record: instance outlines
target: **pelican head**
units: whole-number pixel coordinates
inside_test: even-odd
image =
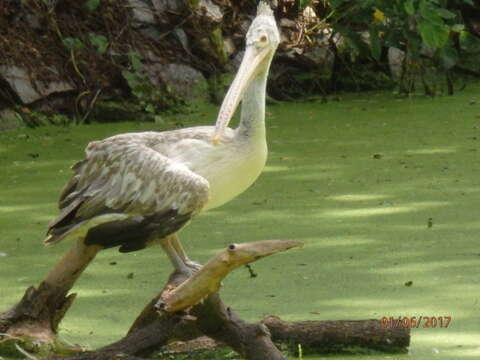
[[[245,53],[237,74],[228,91],[222,104],[217,120],[214,135],[211,142],[218,144],[225,129],[228,125],[247,88],[256,77],[267,74],[275,51],[280,41],[280,35],[270,6],[263,1],[258,4],[257,15],[253,21],[246,35],[246,48]]]

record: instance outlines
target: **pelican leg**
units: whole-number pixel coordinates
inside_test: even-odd
[[[185,251],[177,235],[175,234],[171,236],[171,244],[174,248],[179,257],[181,258],[183,262],[191,271],[195,272],[201,269],[202,265],[194,261],[190,260]]]
[[[166,253],[170,261],[174,267],[176,271],[180,273],[185,274],[189,277],[192,273],[192,271],[185,263],[181,257],[180,257],[172,243],[172,239],[173,239],[175,235],[169,236],[160,240],[160,244]]]

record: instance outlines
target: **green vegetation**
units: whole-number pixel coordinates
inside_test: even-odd
[[[267,117],[270,154],[266,171],[250,190],[227,205],[198,218],[180,234],[192,259],[204,262],[219,249],[230,243],[268,239],[297,239],[305,242],[305,248],[273,256],[253,264],[257,277],[251,279],[247,269],[234,272],[224,283],[222,295],[245,319],[254,320],[274,313],[288,320],[355,319],[378,318],[385,316],[452,316],[449,328],[413,329],[410,355],[375,355],[331,357],[335,359],[397,359],[414,360],[447,359],[468,360],[479,357],[480,283],[478,272],[480,261],[478,208],[480,194],[478,153],[480,149],[480,85],[475,85],[452,97],[393,98],[390,94],[371,93],[345,96],[338,102],[298,102],[267,107]],[[181,121],[181,126],[213,123],[218,108],[208,106],[197,113],[169,119],[165,124],[141,123],[96,124],[71,127],[45,127],[0,133],[0,310],[17,302],[27,286],[37,283],[68,247],[67,242],[46,250],[41,243],[47,223],[56,213],[56,198],[70,174],[68,167],[83,156],[83,150],[88,141],[127,131],[161,130]],[[61,334],[66,340],[94,348],[120,338],[140,310],[160,289],[172,269],[160,248],[150,248],[133,254],[120,254],[114,250],[104,251],[86,271],[74,289],[80,295],[62,324]],[[303,359],[325,359],[310,356],[304,352]]]
[[[330,0],[324,10],[326,24],[332,27],[334,33],[341,34],[345,40],[343,52],[343,65],[348,68],[349,59],[364,59],[356,62],[365,64],[373,60],[378,66],[377,70],[389,68],[386,49],[393,47],[403,50],[405,55],[402,78],[398,79],[399,91],[409,93],[420,87],[429,95],[454,92],[454,82],[460,74],[453,76],[451,72],[455,67],[471,67],[472,58],[477,58],[480,41],[478,37],[472,33],[471,25],[467,21],[468,12],[475,6],[472,0],[449,1],[445,0],[371,0],[358,2],[349,0]],[[363,87],[379,86],[382,82],[378,81],[369,81],[375,71],[370,65],[354,69],[371,75],[364,80],[365,75],[356,76],[352,71],[344,73],[348,78],[352,78]],[[383,79],[384,86],[390,83],[387,79]],[[304,1],[303,3],[312,3],[312,1]],[[349,86],[349,80],[344,85]]]

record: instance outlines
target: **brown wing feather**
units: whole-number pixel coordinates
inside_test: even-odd
[[[202,177],[192,172],[185,166],[170,159],[149,147],[136,137],[132,140],[125,136],[108,138],[102,141],[90,143],[86,150],[87,158],[73,166],[74,175],[62,192],[59,203],[61,214],[50,224],[46,243],[51,243],[62,239],[72,230],[91,219],[105,214],[114,213],[128,214],[141,222],[145,219],[161,219],[163,214],[173,211],[180,216],[188,215],[188,218],[197,214],[208,200],[208,182]],[[157,220],[157,228],[162,226]]]

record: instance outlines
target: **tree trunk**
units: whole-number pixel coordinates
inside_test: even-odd
[[[0,314],[0,355],[11,346],[10,342],[21,341],[31,351],[35,352],[56,351],[63,352],[68,350],[79,351],[79,347],[71,347],[58,341],[56,334],[59,324],[75,299],[76,294],[67,295],[75,282],[101,248],[96,246],[86,246],[80,241],[70,249],[47,275],[37,288],[33,287],[28,288],[20,301],[10,309]]]

